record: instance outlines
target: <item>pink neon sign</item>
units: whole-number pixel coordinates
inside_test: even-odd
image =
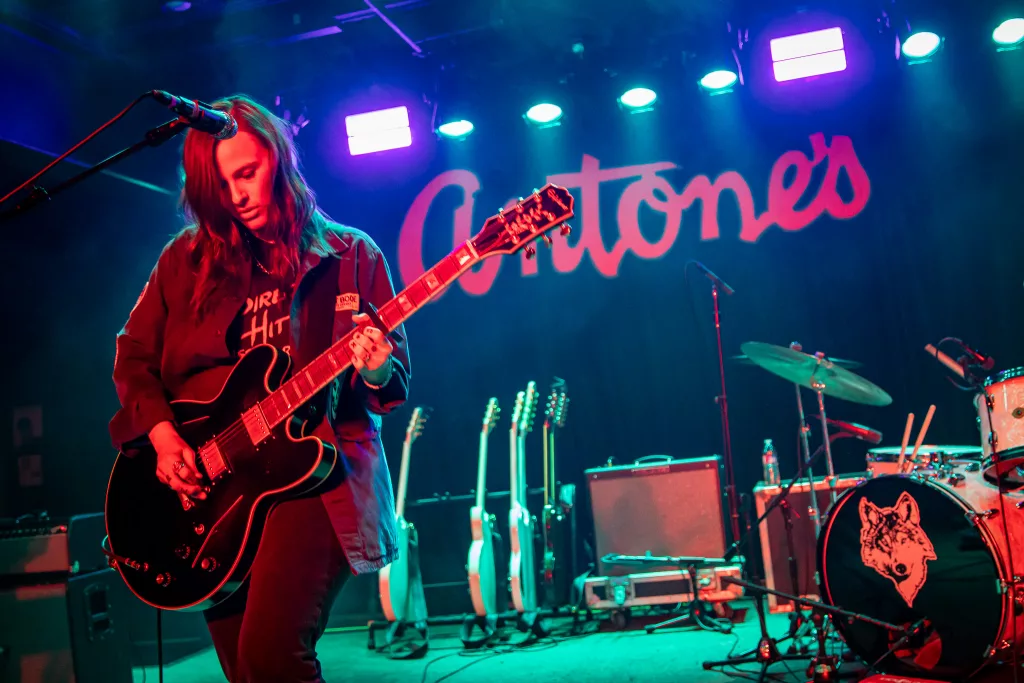
[[[678,167],[671,161],[602,169],[597,158],[584,154],[580,171],[549,175],[546,180],[572,189],[577,199],[575,228],[579,236],[574,245],[564,240],[555,240],[551,253],[554,269],[562,274],[575,271],[587,256],[596,270],[605,277],[615,277],[627,252],[648,260],[662,257],[671,249],[683,227],[683,213],[698,201],[702,202],[701,240],[719,239],[718,206],[722,194],[728,190],[736,200],[741,218],[739,240],[754,243],[772,226],[788,231],[801,231],[826,214],[841,221],[857,216],[867,205],[871,190],[868,175],[859,160],[849,136],[834,136],[828,144],[822,132],[810,136],[811,157],[798,150],[785,151],[773,165],[767,189],[767,208],[758,216],[750,187],[739,173],[727,170],[712,181],[705,175],[694,176],[679,193],[658,173]],[[454,210],[451,220],[452,247],[471,237],[476,232],[475,195],[482,188],[478,177],[469,170],[449,170],[433,178],[415,198],[404,219],[398,239],[398,270],[401,281],[409,284],[426,270],[423,252],[426,218],[434,200],[446,189],[456,187],[462,190],[462,204]],[[622,179],[634,179],[619,195],[616,217],[619,238],[608,248],[601,236],[600,184]],[[489,291],[505,259],[489,259],[457,282],[468,295],[484,295]],[[643,203],[666,216],[661,237],[650,242],[640,230],[639,211]],[[795,209],[807,193],[814,168],[826,163],[824,178],[813,199],[800,209]],[[844,170],[852,188],[852,197],[847,203],[837,194],[839,176]],[[521,275],[530,277],[539,273],[537,260],[521,260]],[[784,179],[792,170],[792,180],[787,185]]]

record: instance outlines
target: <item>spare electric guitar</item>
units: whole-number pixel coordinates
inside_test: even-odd
[[[396,502],[396,517],[398,528],[398,539],[399,557],[379,572],[379,583],[381,606],[389,622],[417,622],[426,619],[426,605],[419,566],[418,539],[415,527],[406,520],[404,516],[407,493],[409,463],[413,444],[422,433],[427,419],[426,409],[416,406],[410,420],[403,445]]]
[[[509,578],[513,603],[517,612],[521,614],[537,612],[536,584],[537,576],[534,554],[535,521],[528,510],[527,496],[528,488],[525,467],[525,439],[532,427],[536,412],[537,394],[535,382],[530,381],[525,392],[518,393],[510,433],[510,458],[511,462],[509,527],[510,531],[510,548]]]
[[[472,540],[468,555],[468,577],[471,597],[475,614],[480,617],[496,617],[499,612],[498,605],[495,552],[493,542],[495,518],[485,510],[488,448],[488,437],[499,419],[500,411],[497,398],[491,398],[488,402],[483,420],[479,445],[476,501],[470,512]]]
[[[575,537],[571,523],[575,501],[575,486],[571,484],[558,485],[555,450],[555,430],[564,427],[569,401],[565,381],[556,377],[547,402],[542,430],[543,436],[544,474],[544,505],[542,519],[543,551],[542,575],[543,601],[544,606],[554,609],[569,605],[575,568],[574,555]]]
[[[332,472],[338,457],[334,446],[310,434],[311,425],[301,419],[302,409],[352,366],[350,342],[363,329],[356,327],[303,368],[293,368],[291,358],[269,344],[253,348],[235,365],[217,394],[204,400],[177,400],[170,402],[177,431],[196,453],[196,464],[209,491],[205,500],[184,499],[156,478],[156,453],[144,436],[131,446],[132,456],[118,453],[108,483],[105,505],[108,556],[134,595],[155,608],[179,610],[203,610],[218,604],[235,592],[247,577],[268,515],[276,501],[316,489]],[[369,308],[370,324],[388,334],[485,258],[525,251],[528,257],[536,252],[531,243],[558,226],[567,235],[565,221],[573,216],[574,199],[566,189],[549,184],[514,206],[488,219],[481,230],[420,276],[377,311]]]

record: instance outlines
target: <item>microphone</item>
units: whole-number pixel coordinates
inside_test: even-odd
[[[830,426],[834,427],[859,439],[875,445],[879,444],[882,440],[883,436],[881,432],[859,424],[847,422],[830,418],[826,418],[826,423]]]
[[[154,90],[150,93],[158,103],[166,106],[183,118],[187,125],[199,131],[212,135],[217,139],[225,139],[233,137],[238,131],[237,121],[230,114],[215,109],[209,105],[196,100],[181,98],[161,90]]]
[[[727,295],[731,295],[734,294],[734,290],[720,278],[701,263],[695,260],[690,262],[692,263],[700,270],[718,287]]]
[[[974,350],[962,341],[960,340],[956,340],[959,346],[970,356],[973,361],[973,364],[977,364],[984,370],[991,370],[994,366],[994,358],[986,355]]]
[[[927,344],[924,348],[928,354],[933,356],[941,363],[961,378],[965,378],[965,372],[963,366],[955,361],[946,354],[939,350],[932,344]]]

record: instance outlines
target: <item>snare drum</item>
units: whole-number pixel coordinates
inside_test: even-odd
[[[976,394],[975,402],[987,477],[997,477],[995,464],[999,464],[998,472],[1004,473],[1024,463],[1024,368],[1016,368],[1002,372],[985,380],[983,393]]]
[[[956,461],[980,460],[982,451],[981,447],[938,445],[922,445],[918,450],[916,460],[912,463],[908,462],[913,450],[913,445],[908,445],[905,456],[904,472],[910,472],[916,469],[937,470]],[[874,477],[890,474],[900,474],[898,467],[898,458],[901,447],[882,447],[868,450],[866,458],[866,469]]]
[[[1024,518],[1014,504],[1024,500],[1024,493],[1006,493],[1005,504],[1016,572],[1011,570],[1003,528],[998,489],[982,478],[979,463],[953,463],[951,476],[941,478],[924,473],[869,479],[843,493],[827,514],[818,541],[817,567],[820,593],[824,603],[903,627],[927,618],[926,628],[879,662],[880,672],[906,676],[925,676],[948,680],[964,680],[997,658],[1009,657],[1013,649],[1020,651],[1024,637],[1024,615],[1014,616],[1013,575],[1024,576],[1024,555],[1019,545],[1024,539]],[[904,636],[858,620],[837,619],[832,622],[852,651],[868,664],[877,661]],[[1018,601],[1024,598],[1024,584],[1016,589]]]

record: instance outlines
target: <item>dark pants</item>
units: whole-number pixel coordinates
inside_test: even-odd
[[[279,503],[269,516],[248,581],[239,591],[226,601],[204,613],[223,671],[230,683],[319,683],[323,681],[314,646],[325,630],[332,604],[351,572],[320,497],[314,495]]]

